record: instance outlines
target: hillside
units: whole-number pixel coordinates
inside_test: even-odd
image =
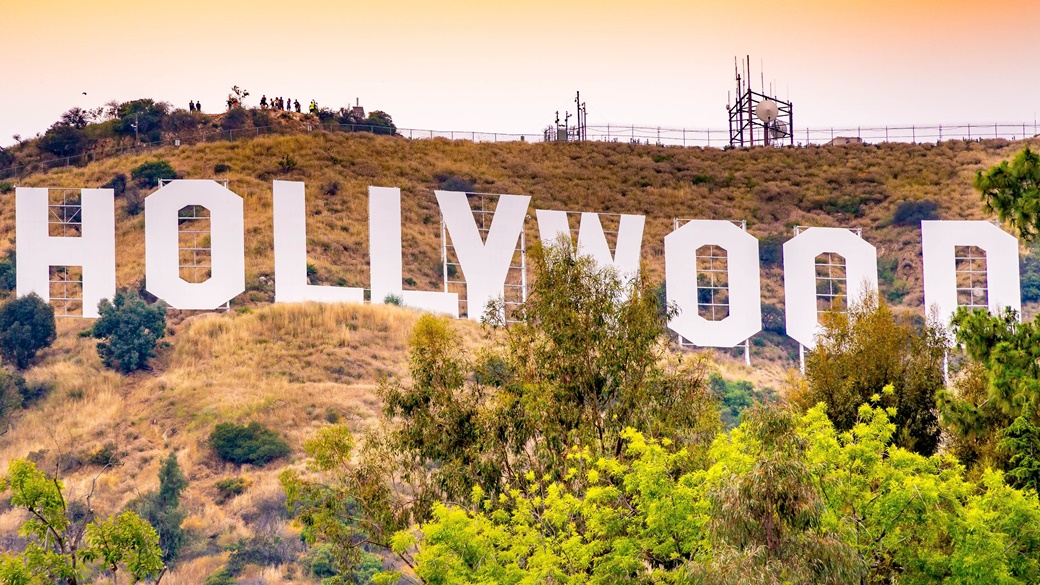
[[[531,194],[534,208],[646,214],[643,257],[652,278],[662,277],[664,236],[671,231],[673,218],[747,219],[749,232],[762,240],[765,304],[783,307],[778,248],[796,225],[858,227],[880,253],[882,292],[902,309],[922,312],[919,228],[892,223],[893,214],[902,201],[935,201],[941,219],[984,219],[970,182],[975,172],[1012,155],[1024,144],[998,141],[722,151],[607,143],[549,144],[448,142],[355,134],[318,132],[157,150],[24,177],[19,186],[97,187],[149,160],[166,159],[183,178],[228,178],[229,188],[245,199],[247,289],[225,314],[171,313],[171,331],[152,371],[124,377],[102,367],[91,341],[78,335],[91,324],[75,319],[59,320],[59,338],[25,377],[54,385],[49,397],[13,419],[11,429],[0,437],[0,469],[12,458],[30,456],[52,471],[57,464],[73,490],[82,495],[101,468],[88,462],[91,454],[112,443],[121,463],[99,479],[99,509],[115,511],[140,492],[154,489],[160,458],[175,450],[188,477],[186,528],[192,537],[181,562],[162,583],[200,583],[223,563],[229,545],[264,529],[280,535],[286,548],[298,547],[297,534],[286,520],[277,473],[293,459],[258,468],[221,463],[204,444],[217,421],[259,421],[282,432],[298,455],[303,440],[326,423],[346,418],[356,430],[370,424],[380,407],[374,389],[380,378],[406,373],[408,335],[419,314],[403,308],[336,305],[273,305],[271,180],[306,181],[308,198],[308,252],[316,283],[368,287],[367,186],[401,187],[406,289],[436,290],[442,287],[439,215],[432,190],[447,185],[471,185],[473,192]],[[139,287],[144,275],[143,214],[130,215],[126,196],[117,201],[117,278],[120,286]],[[754,371],[730,361],[723,365],[731,377],[751,378],[757,385],[776,384],[791,365],[791,344],[768,332],[754,348]],[[0,195],[0,255],[14,244],[14,194]],[[219,505],[214,481],[235,475],[247,478],[247,492]],[[21,513],[0,507],[0,544],[12,546]],[[288,566],[264,569],[265,582],[301,581],[303,576]],[[476,323],[458,322],[467,344],[477,344],[482,333]],[[538,237],[534,219],[525,224],[529,243]]]

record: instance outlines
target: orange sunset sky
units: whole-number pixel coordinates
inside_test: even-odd
[[[247,105],[255,105],[263,93],[337,108],[359,97],[365,109],[385,109],[401,128],[537,133],[553,120],[554,111],[574,110],[574,90],[581,90],[592,125],[632,123],[664,127],[725,128],[727,91],[733,90],[734,55],[750,55],[756,89],[762,62],[767,85],[774,81],[777,96],[794,101],[795,128],[895,124],[1032,122],[1040,109],[1040,0],[943,1],[833,0],[710,2],[694,1],[502,2],[393,0],[380,2],[300,1],[239,1],[0,0],[3,46],[0,56],[0,146],[44,131],[66,109],[148,97],[186,108],[189,100],[200,99],[206,112],[220,112],[232,84],[251,91]]]

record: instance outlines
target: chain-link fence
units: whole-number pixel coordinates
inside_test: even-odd
[[[186,131],[154,142],[98,148],[73,156],[51,158],[18,164],[0,165],[0,178],[25,175],[65,166],[77,165],[114,156],[164,147],[246,139],[266,135],[282,135],[315,132],[363,132],[386,135],[391,134],[410,140],[432,139],[463,140],[477,142],[544,142],[551,133],[507,133],[399,128],[394,129],[384,126],[353,124],[323,124],[316,122],[299,126],[279,125],[208,131]],[[1038,123],[1034,121],[1026,123],[958,124],[815,128],[796,129],[793,133],[795,146],[859,142],[867,143],[902,142],[910,143],[939,142],[946,140],[1019,139],[1038,136]],[[606,124],[586,127],[587,140],[610,142],[675,146],[723,148],[729,145],[729,131],[725,129],[698,129]]]

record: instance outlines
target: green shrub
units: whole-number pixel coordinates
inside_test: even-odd
[[[224,130],[235,130],[243,128],[250,119],[248,112],[244,109],[240,107],[235,107],[228,111],[221,123],[221,128]]]
[[[25,402],[24,398],[26,382],[22,376],[4,371],[0,369],[0,417],[6,417],[12,412],[21,408]]]
[[[145,368],[149,359],[154,356],[157,341],[165,335],[166,323],[166,308],[159,304],[148,305],[135,290],[117,292],[113,303],[106,299],[99,303],[100,318],[96,321],[91,331],[92,336],[100,340],[97,345],[98,354],[106,366],[127,373]]]
[[[454,191],[471,193],[476,191],[476,187],[473,181],[465,178],[447,174],[438,174],[433,177],[439,182],[440,189],[450,191]]]
[[[398,306],[402,306],[403,301],[401,297],[397,295],[391,293],[384,296],[383,303],[385,304]]]
[[[20,369],[26,368],[39,350],[50,346],[56,338],[56,326],[53,308],[34,293],[24,296],[11,299],[0,305],[0,358]]]
[[[280,438],[278,432],[271,430],[256,422],[252,422],[245,426],[229,423],[219,423],[209,437],[209,444],[221,459],[230,463],[241,464],[248,463],[257,466],[261,466],[275,459],[288,455],[291,451],[289,446],[284,440]]]
[[[116,444],[109,442],[91,452],[86,458],[86,462],[93,465],[102,466],[115,465],[119,460]]]
[[[0,259],[0,291],[11,291],[15,290],[17,284],[16,275],[16,269],[15,262],[16,258],[13,247],[8,253],[5,258]]]
[[[241,538],[232,548],[227,564],[227,570],[230,575],[239,575],[247,564],[259,566],[277,566],[293,561],[296,557],[290,546],[285,546],[281,537],[273,534],[258,534],[247,540]]]
[[[219,163],[214,166],[213,170],[215,174],[221,174],[228,173],[231,169],[230,165],[223,163]]]
[[[135,168],[131,172],[131,176],[137,183],[140,187],[144,188],[158,186],[158,179],[177,179],[177,173],[166,160],[158,160],[144,163]]]
[[[208,576],[204,584],[205,585],[235,585],[236,581],[235,577],[230,574],[227,568],[222,568],[209,576]]]
[[[939,219],[938,206],[935,202],[928,200],[921,200],[919,201],[904,201],[897,208],[893,215],[892,224],[899,226],[920,227],[921,220],[935,220]]]
[[[217,503],[221,504],[234,497],[243,493],[246,488],[246,482],[244,478],[240,477],[235,477],[231,478],[225,478],[217,481],[214,485],[218,492],[218,498]]]
[[[12,182],[8,181],[0,181],[0,194],[9,194],[14,190],[15,186]]]
[[[101,188],[110,188],[114,190],[114,195],[118,197],[123,195],[125,193],[128,181],[127,177],[124,173],[119,173],[113,177],[110,181],[101,186]]]
[[[277,162],[282,173],[288,173],[294,170],[298,165],[298,161],[289,155],[287,154]]]

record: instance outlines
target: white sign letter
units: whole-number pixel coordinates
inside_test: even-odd
[[[665,264],[667,301],[678,306],[679,314],[668,322],[668,327],[694,344],[703,347],[734,347],[761,330],[760,277],[758,251],[758,240],[731,222],[719,220],[691,220],[665,237]],[[715,245],[727,251],[727,283],[729,295],[729,316],[715,322],[698,315],[698,303],[696,251],[704,245]]]
[[[211,310],[223,305],[245,290],[243,201],[239,196],[212,180],[174,180],[150,195],[145,200],[146,282],[147,290],[177,309]],[[179,211],[187,206],[203,206],[210,211],[210,233],[211,277],[202,283],[190,283],[181,278],[179,270]]]
[[[839,253],[845,259],[846,299],[850,306],[862,301],[865,292],[864,285],[870,290],[876,291],[878,285],[876,248],[848,229],[813,227],[805,230],[784,244],[784,276],[787,334],[808,349],[815,347],[815,336],[820,330],[817,311],[816,272],[816,257],[825,253]]]
[[[371,299],[373,304],[383,304],[388,294],[398,296],[404,305],[434,312],[445,313],[458,318],[458,297],[457,293],[403,290],[402,281],[403,264],[402,257],[401,216],[401,202],[400,189],[369,186],[369,221],[370,245]]]
[[[305,184],[301,182],[277,181],[273,182],[275,302],[349,302],[364,303],[364,292],[363,288],[310,285],[307,280],[306,224]]]
[[[977,246],[986,252],[986,276],[989,310],[995,314],[1004,306],[1021,312],[1021,301],[1018,247],[1016,238],[987,221],[946,221],[922,220],[922,245],[925,312],[936,306],[941,319],[947,324],[958,306],[957,296],[955,246]]]
[[[98,318],[97,304],[104,298],[112,299],[116,291],[114,206],[114,191],[110,189],[81,189],[81,235],[77,237],[50,237],[49,232],[49,219],[50,215],[48,188],[20,188],[16,190],[17,295],[23,296],[34,292],[45,301],[49,301],[50,266],[80,266],[82,270],[82,313],[84,317]]]
[[[610,253],[609,246],[598,214],[585,212],[581,214],[578,236],[579,253],[590,255],[600,267],[613,266],[622,277],[630,278],[638,274],[645,217],[640,215],[621,215],[614,255]],[[566,212],[551,210],[536,210],[540,238],[545,246],[555,243],[560,234],[564,234],[570,239],[570,233]]]
[[[466,282],[468,315],[470,319],[479,320],[488,302],[503,296],[506,279],[523,226],[530,200],[530,196],[504,195],[498,196],[497,204],[486,242],[482,241],[465,192],[439,191],[435,193]]]

